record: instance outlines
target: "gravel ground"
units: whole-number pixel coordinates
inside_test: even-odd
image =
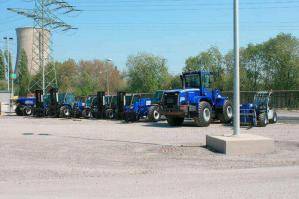
[[[207,128],[198,128],[187,122],[183,127],[169,127],[166,122],[154,123],[141,122],[130,124],[125,124],[119,121],[52,119],[41,119],[11,116],[1,116],[0,121],[0,198],[39,198],[170,198],[203,198],[299,198],[299,121],[290,123],[286,122],[280,123],[263,128],[242,128],[242,133],[249,133],[269,137],[275,140],[275,152],[267,155],[228,156],[212,152],[205,148],[205,135],[210,134],[218,135],[232,132],[231,127],[215,123]]]

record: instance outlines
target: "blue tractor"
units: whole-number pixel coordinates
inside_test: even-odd
[[[70,118],[73,114],[73,107],[76,102],[75,97],[76,96],[72,93],[59,93],[58,96],[59,113],[59,117],[64,118]]]
[[[83,117],[83,110],[84,110],[86,105],[85,101],[83,97],[79,97],[79,99],[78,97],[74,103],[73,102],[72,111],[72,117],[76,118],[80,118]]]
[[[229,101],[227,97],[222,96],[220,90],[213,88],[213,83],[214,74],[210,72],[204,71],[191,71],[191,72],[182,73],[181,77],[183,89],[179,89],[166,91],[165,90],[162,102],[162,114],[166,116],[168,124],[172,126],[178,126],[182,125],[185,119],[193,119],[196,125],[201,127],[205,127],[210,125],[213,120],[220,120],[221,123],[231,123],[233,115],[233,111],[231,102]]]
[[[125,121],[127,122],[131,122],[138,121],[143,118],[144,118],[151,122],[156,122],[160,121],[161,117],[160,110],[160,104],[162,96],[164,91],[156,91],[153,98],[151,97],[145,97],[141,95],[143,94],[133,94],[131,98],[129,103],[125,106]]]
[[[34,106],[36,103],[36,98],[34,97],[21,97],[16,100],[16,107],[15,111],[18,116],[29,116],[33,114],[33,110]]]
[[[33,110],[33,115],[37,117],[52,117],[56,118],[61,117],[69,117],[71,116],[72,106],[72,102],[73,104],[75,98],[73,94],[66,93],[62,93],[58,94],[58,89],[56,88],[51,87],[50,89],[49,87],[48,93],[44,94],[42,90],[36,90],[35,93],[36,103]]]
[[[82,111],[81,114],[82,117],[86,119],[88,119],[92,117],[91,110],[95,101],[97,96],[95,95],[90,95],[86,98],[85,102],[80,105],[80,103],[78,108],[80,112],[81,111]]]
[[[255,94],[253,103],[241,104],[240,109],[240,121],[241,125],[245,125],[263,127],[270,123],[276,123],[277,121],[277,114],[275,110],[272,106],[271,99],[271,92],[267,92],[263,91],[262,92],[258,92]]]

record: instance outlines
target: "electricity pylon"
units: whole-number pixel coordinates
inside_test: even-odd
[[[71,12],[80,11],[65,1],[61,0],[34,0],[35,7],[32,9],[12,8],[8,8],[8,10],[16,13],[25,17],[33,19],[34,23],[33,30],[32,62],[30,70],[30,74],[36,74],[34,78],[31,78],[28,88],[31,92],[35,89],[42,89],[44,94],[48,88],[52,86],[57,87],[57,82],[55,65],[53,60],[52,53],[52,44],[51,35],[53,30],[59,30],[65,31],[77,28],[75,28],[61,20],[61,19],[57,17],[56,13],[66,14]]]

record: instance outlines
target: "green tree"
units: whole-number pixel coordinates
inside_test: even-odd
[[[264,64],[263,69],[264,88],[269,89],[284,90],[299,89],[299,83],[298,81],[299,77],[299,40],[295,37],[290,34],[282,34],[282,33],[264,43],[263,44],[263,60]]]
[[[223,89],[224,69],[224,58],[220,51],[217,47],[211,47],[206,51],[202,52],[198,55],[193,57],[189,57],[185,62],[185,66],[183,69],[183,71],[204,70],[212,72],[215,74],[215,87],[222,89]]]
[[[5,60],[4,55],[1,49],[0,51],[0,80],[4,80],[5,78]]]
[[[84,96],[94,94],[98,91],[107,91],[109,86],[110,93],[116,93],[116,92],[124,89],[125,82],[123,76],[116,66],[111,63],[106,63],[100,60],[95,60],[91,61],[80,61],[77,67],[77,73],[75,87],[75,94]]]
[[[131,92],[153,92],[157,90],[162,89],[166,87],[169,81],[168,67],[166,65],[166,61],[164,58],[150,54],[144,53],[140,53],[134,56],[129,56],[126,64],[128,72],[128,87]]]
[[[16,84],[16,93],[20,96],[27,96],[30,80],[30,75],[28,69],[28,65],[27,56],[24,50],[21,51],[20,59],[17,65],[17,79],[15,80]]]
[[[166,88],[167,89],[177,89],[182,88],[182,82],[180,76],[181,75],[173,75],[175,76],[170,76],[170,79],[168,84]]]
[[[76,90],[75,85],[76,87],[76,82],[78,79],[78,68],[76,63],[73,59],[69,59],[69,60],[62,62],[63,63],[57,62],[55,63],[57,78],[58,85],[59,89],[59,91],[63,92],[67,92],[74,91]]]

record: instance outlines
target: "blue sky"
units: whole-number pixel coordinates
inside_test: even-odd
[[[174,74],[180,73],[186,58],[190,56],[195,55],[212,46],[218,46],[223,53],[233,48],[232,37],[232,0],[133,0],[69,0],[68,2],[76,6],[83,12],[66,16],[59,15],[63,20],[80,29],[67,32],[54,32],[53,38],[54,42],[54,59],[61,60],[72,58],[77,60],[84,59],[103,59],[110,58],[123,71],[128,56],[140,52],[146,52],[165,57],[168,61],[169,71]],[[245,46],[249,43],[260,43],[281,32],[291,33],[299,38],[299,0],[240,0],[241,45]],[[29,20],[10,12],[6,11],[6,7],[29,8],[33,7],[33,0],[0,0],[0,38],[6,35],[15,37],[15,27],[30,26],[34,24]],[[0,40],[0,47],[3,47],[3,40]],[[15,40],[12,47],[16,49]]]

